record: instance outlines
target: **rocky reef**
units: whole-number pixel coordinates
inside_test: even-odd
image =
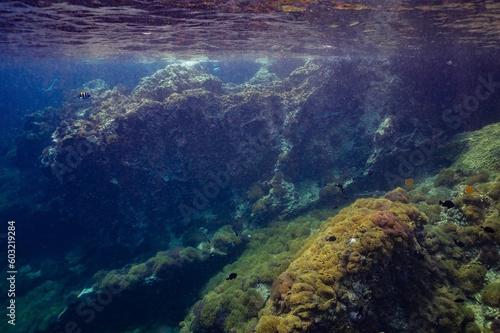
[[[249,239],[247,235],[236,235],[231,226],[225,226],[216,232],[210,242],[201,243],[198,248],[177,246],[167,251],[160,251],[154,256],[145,261],[127,265],[121,268],[108,271],[98,271],[93,278],[94,282],[91,286],[76,294],[66,300],[65,308],[50,323],[42,332],[64,331],[69,323],[81,332],[106,331],[116,326],[115,322],[119,322],[122,328],[142,326],[147,321],[151,326],[158,322],[165,323],[175,326],[182,318],[186,307],[192,305],[192,299],[197,297],[198,291],[210,276],[218,272],[228,262],[232,261],[241,253]],[[134,312],[133,316],[122,316],[137,304],[141,304]]]
[[[396,312],[407,312],[408,317],[413,309],[407,305],[407,297],[420,302],[419,298],[427,288],[423,282],[430,280],[432,273],[428,270],[432,260],[425,255],[414,235],[427,223],[425,215],[409,205],[384,199],[360,199],[348,208],[341,210],[339,214],[323,223],[321,230],[313,234],[307,241],[305,247],[300,250],[297,258],[273,281],[259,281],[265,284],[268,291],[265,299],[259,298],[264,310],[260,311],[258,322],[246,316],[247,328],[243,327],[241,322],[235,327],[226,322],[215,331],[225,332],[235,329],[239,332],[247,331],[251,328],[256,332],[316,332],[335,327],[338,332],[351,331],[358,325],[374,324],[374,318],[392,318]],[[194,307],[191,326],[184,324],[191,332],[202,332],[215,325],[216,315],[212,321],[203,320],[205,307],[213,301],[214,294],[209,293],[200,304]],[[221,290],[216,297],[224,299],[226,292],[233,294],[238,292],[246,296],[247,290],[236,285],[236,291]],[[384,331],[384,326],[378,322],[379,329]],[[219,304],[226,304],[222,299]],[[252,317],[257,318],[256,311]],[[389,301],[392,307],[386,306]]]
[[[3,213],[37,221],[29,225],[34,234],[45,220],[58,221],[57,230],[64,239],[57,251],[68,249],[69,255],[24,263],[26,292],[19,299],[28,304],[32,298],[53,300],[51,309],[41,310],[30,320],[29,312],[19,312],[30,332],[76,331],[89,332],[125,331],[156,332],[164,325],[177,326],[183,332],[369,332],[373,328],[378,331],[459,332],[494,331],[498,314],[498,293],[500,181],[498,163],[498,123],[474,132],[458,134],[448,142],[435,142],[435,162],[411,170],[415,183],[404,186],[403,171],[391,182],[383,174],[396,168],[433,133],[432,124],[422,124],[415,115],[416,100],[389,60],[337,58],[296,62],[293,69],[285,70],[271,63],[259,67],[255,75],[243,84],[228,83],[206,72],[200,64],[171,65],[142,80],[135,89],[111,88],[102,80],[94,80],[82,86],[93,98],[80,100],[68,91],[63,108],[39,110],[28,117],[25,132],[18,138],[17,147],[8,153],[14,162],[46,191],[30,192],[27,183],[19,184],[19,173],[4,173]],[[28,210],[20,192],[33,193],[35,208]],[[444,200],[454,203],[452,208],[443,207]],[[379,199],[352,199],[366,196],[383,197]],[[47,178],[40,176],[39,165]]]
[[[496,318],[497,309],[498,273],[500,259],[497,236],[500,229],[499,211],[489,194],[499,179],[483,183],[478,186],[489,191],[466,195],[459,195],[454,200],[458,207],[454,210],[440,207],[441,216],[432,222],[422,211],[428,211],[426,200],[420,200],[417,206],[408,202],[412,196],[400,188],[386,194],[384,199],[360,199],[334,216],[322,222],[312,235],[301,242],[302,248],[291,252],[285,250],[280,269],[272,271],[273,280],[265,277],[269,269],[255,264],[260,273],[246,266],[254,261],[253,255],[243,254],[229,269],[243,273],[241,284],[231,280],[221,285],[220,276],[207,286],[204,297],[193,307],[181,326],[181,332],[325,332],[333,330],[337,332],[408,331],[417,332],[476,332]],[[483,213],[483,220],[468,219],[466,213],[468,204],[476,207]],[[295,239],[286,231],[281,231],[281,237]],[[261,246],[263,260],[266,264],[266,246]],[[419,183],[413,191],[422,190],[425,185]],[[281,242],[275,238],[271,241],[279,247]],[[491,227],[489,231],[480,230],[486,226]]]
[[[467,173],[477,172],[481,170],[491,173],[499,173],[500,169],[500,122],[486,126],[478,131],[466,132],[458,134],[441,147],[438,153],[446,159],[448,163],[452,163],[452,169],[461,171]]]
[[[407,94],[396,82],[400,80],[393,72],[377,70],[390,65],[386,60],[368,60],[353,69],[351,59],[309,60],[294,70],[276,75],[272,64],[261,66],[252,80],[240,85],[224,83],[218,78],[204,72],[200,65],[171,65],[146,78],[130,93],[118,87],[108,91],[104,82],[98,80],[88,83],[87,91],[94,97],[83,101],[68,98],[64,109],[57,113],[64,118],[57,124],[45,122],[52,139],[38,140],[37,145],[46,143],[45,149],[32,146],[26,138],[19,143],[40,151],[43,168],[54,180],[61,190],[60,200],[68,212],[80,211],[82,216],[72,216],[72,223],[94,237],[98,236],[102,247],[148,248],[150,229],[168,219],[169,230],[162,231],[166,237],[178,237],[191,227],[218,228],[209,221],[246,219],[258,225],[275,218],[285,218],[296,215],[320,202],[320,190],[336,181],[351,183],[354,192],[366,175],[367,168],[384,169],[384,161],[395,148],[392,136],[404,124],[388,112],[405,101],[400,96]],[[255,202],[246,199],[254,183],[259,184],[262,194]],[[95,235],[93,230],[104,225],[109,228],[106,234]],[[371,179],[373,186],[386,183],[382,177]],[[391,91],[377,88],[382,85],[391,87]],[[103,216],[96,211],[113,212]],[[339,203],[345,199],[337,193]]]

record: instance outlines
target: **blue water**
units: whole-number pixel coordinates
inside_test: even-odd
[[[496,24],[487,19],[500,11],[493,2],[366,4],[364,8],[339,3],[309,2],[245,3],[155,2],[85,3],[77,0],[59,4],[8,1],[0,5],[5,14],[0,20],[0,208],[0,246],[15,242],[15,265],[9,268],[6,254],[0,256],[3,275],[16,274],[16,296],[0,297],[2,307],[16,299],[16,327],[2,317],[0,332],[58,333],[64,331],[103,333],[230,332],[250,331],[269,309],[286,318],[288,303],[275,302],[283,291],[274,283],[292,261],[309,252],[301,251],[341,209],[352,207],[356,200],[382,198],[399,186],[409,193],[407,202],[428,215],[428,223],[403,232],[413,237],[407,248],[395,250],[394,257],[360,256],[360,263],[376,261],[373,280],[365,276],[358,281],[347,279],[338,296],[338,307],[318,312],[310,332],[333,331],[322,326],[342,322],[334,330],[347,333],[352,326],[358,332],[403,332],[415,330],[415,309],[395,298],[393,319],[377,303],[375,283],[390,271],[391,291],[406,298],[405,284],[428,283],[418,296],[430,304],[418,315],[426,332],[467,332],[466,323],[474,322],[494,331],[496,315],[464,319],[458,331],[449,328],[462,298],[468,307],[492,312],[476,299],[485,286],[499,277],[498,238],[483,234],[500,226],[495,188],[499,173],[495,158],[497,132],[479,132],[486,126],[500,122],[500,73]],[[479,139],[486,146],[481,170],[462,170],[454,164]],[[440,281],[449,264],[484,268],[484,280],[472,289],[453,271]],[[341,258],[346,268],[362,228],[357,227],[329,258]],[[436,180],[445,168],[455,168],[440,186]],[[318,241],[333,245],[340,236],[322,235]],[[439,201],[453,200],[458,207],[443,211]],[[474,186],[474,195],[462,196],[464,185]],[[3,280],[0,291],[5,296],[12,287]],[[442,285],[448,294],[436,296],[435,285]],[[15,221],[15,236],[8,233],[8,221]],[[78,99],[80,92],[90,93],[91,98]],[[221,304],[209,303],[219,296]],[[409,177],[415,185],[404,185]],[[179,330],[184,321],[189,329]]]

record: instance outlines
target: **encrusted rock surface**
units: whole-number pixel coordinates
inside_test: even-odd
[[[390,115],[383,115],[397,99],[389,97],[400,93],[396,77],[381,74],[375,70],[386,60],[366,62],[353,72],[350,59],[339,60],[309,61],[281,80],[264,65],[253,79],[237,88],[232,84],[225,85],[216,77],[204,73],[199,65],[171,65],[146,78],[126,97],[119,88],[98,93],[92,101],[85,100],[80,107],[72,105],[73,115],[61,122],[52,136],[52,145],[44,150],[41,160],[46,170],[51,173],[64,190],[65,206],[72,210],[76,206],[86,216],[82,221],[77,218],[72,222],[86,228],[109,225],[113,242],[102,234],[99,244],[130,247],[141,246],[152,223],[168,220],[179,235],[192,225],[206,225],[203,215],[208,211],[215,212],[216,219],[226,218],[253,217],[257,224],[277,216],[284,217],[293,215],[317,203],[321,187],[333,181],[352,182],[354,178],[362,178],[368,167],[375,168],[382,154],[374,157],[368,152],[376,147],[379,152],[392,150],[391,131],[376,131]],[[269,202],[255,215],[245,198],[252,182],[270,183],[281,174],[281,191],[263,186]],[[384,83],[391,83],[393,92],[382,92],[374,88]],[[90,210],[111,212],[106,216],[90,214]],[[368,107],[367,102],[379,97],[378,105]],[[348,69],[351,73],[348,78],[344,73]],[[393,119],[390,126],[399,126]]]

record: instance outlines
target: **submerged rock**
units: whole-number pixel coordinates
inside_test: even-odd
[[[444,145],[439,149],[438,154],[446,158],[447,161],[452,163],[451,169],[455,170],[459,170],[467,174],[474,174],[481,170],[498,175],[500,168],[500,122],[486,126],[479,130],[475,131],[461,133],[454,136]]]
[[[361,122],[368,126],[379,126],[365,119],[386,109],[358,111],[354,105],[361,103],[360,82],[389,80],[373,71],[353,72],[344,85],[339,85],[343,66],[350,69],[348,60],[338,62],[311,60],[280,81],[264,67],[247,83],[236,89],[224,85],[218,78],[205,73],[199,65],[170,65],[142,81],[129,96],[125,96],[117,89],[100,93],[88,106],[62,121],[52,136],[52,144],[43,151],[41,161],[45,171],[51,174],[64,190],[63,201],[66,210],[82,212],[71,222],[96,236],[91,229],[107,225],[112,229],[111,233],[97,235],[101,246],[139,247],[146,243],[152,223],[163,223],[166,215],[176,233],[181,233],[193,224],[201,224],[203,213],[211,209],[219,212],[219,219],[231,215],[235,221],[243,215],[261,224],[276,216],[286,218],[315,205],[319,199],[318,179],[325,179],[347,168],[354,169],[368,160],[370,147],[377,142],[372,139],[377,133],[374,128],[350,138],[344,135]],[[275,184],[263,193],[269,202],[256,207],[260,214],[252,214],[251,203],[240,202],[254,182],[270,182],[277,173],[281,175],[280,185]],[[350,101],[337,102],[338,96],[352,96]],[[348,179],[362,173],[362,169],[344,177]],[[101,211],[115,212],[105,217],[95,213]],[[365,78],[353,84],[353,75]],[[333,66],[339,66],[338,72],[333,71]],[[370,164],[376,163],[372,155]],[[376,92],[369,89],[367,95]]]
[[[56,332],[63,331],[69,321],[82,332],[102,332],[115,327],[119,324],[119,328],[141,326],[146,322],[153,323],[162,323],[166,322],[177,324],[182,318],[185,308],[192,304],[192,300],[197,296],[199,290],[208,279],[236,256],[240,254],[248,240],[246,235],[236,236],[231,227],[227,226],[220,229],[213,237],[211,243],[205,242],[197,248],[189,247],[176,247],[166,251],[160,251],[153,257],[144,262],[109,271],[100,271],[94,275],[95,283],[89,288],[84,289],[77,298],[69,299],[65,309],[59,315],[56,321],[52,322],[48,328],[39,332]],[[228,315],[227,311],[219,310],[219,320]],[[133,317],[123,315],[135,308]]]
[[[387,329],[391,324],[382,319],[392,310],[380,304],[391,302],[393,312],[398,307],[404,307],[407,300],[397,300],[404,294],[408,297],[418,297],[410,293],[417,291],[409,283],[416,283],[417,276],[412,273],[424,268],[426,261],[419,258],[414,254],[420,247],[413,234],[426,223],[426,218],[414,208],[407,205],[383,199],[361,199],[326,222],[319,234],[314,236],[314,240],[302,251],[302,255],[296,259],[274,284],[268,305],[255,330],[257,332],[267,332],[269,318],[274,318],[275,324],[280,332],[293,332],[299,330],[306,332],[316,332],[327,327],[336,327],[337,332],[348,332],[348,326],[352,331],[358,325],[383,328]],[[337,237],[335,242],[326,241],[328,234]],[[402,284],[397,279],[405,278],[409,280]],[[377,317],[381,322],[377,324]]]

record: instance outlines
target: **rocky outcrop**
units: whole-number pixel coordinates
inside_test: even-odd
[[[334,180],[344,182],[363,177],[364,167],[374,167],[378,158],[370,157],[370,150],[376,145],[381,152],[390,140],[380,140],[380,118],[392,101],[384,90],[384,100],[369,108],[364,104],[373,99],[377,90],[369,88],[396,79],[376,72],[376,60],[353,72],[350,59],[339,60],[309,61],[281,81],[264,66],[252,80],[236,89],[231,85],[226,87],[218,78],[204,73],[199,65],[171,65],[142,81],[128,97],[118,89],[98,93],[90,105],[83,106],[60,124],[54,133],[52,145],[43,152],[42,163],[64,190],[68,209],[77,206],[86,219],[73,222],[88,228],[104,224],[110,226],[114,246],[138,247],[145,242],[147,230],[154,221],[163,221],[166,215],[177,236],[190,226],[207,222],[203,215],[210,211],[219,217],[230,216],[233,220],[251,215],[258,224],[275,216],[290,216],[317,203],[321,187]],[[280,191],[264,186],[268,204],[260,205],[252,216],[252,207],[246,199],[246,193],[253,182],[270,183],[277,175],[281,175]],[[106,211],[111,213],[98,216],[90,211]],[[105,246],[112,240],[102,239],[101,244]]]

